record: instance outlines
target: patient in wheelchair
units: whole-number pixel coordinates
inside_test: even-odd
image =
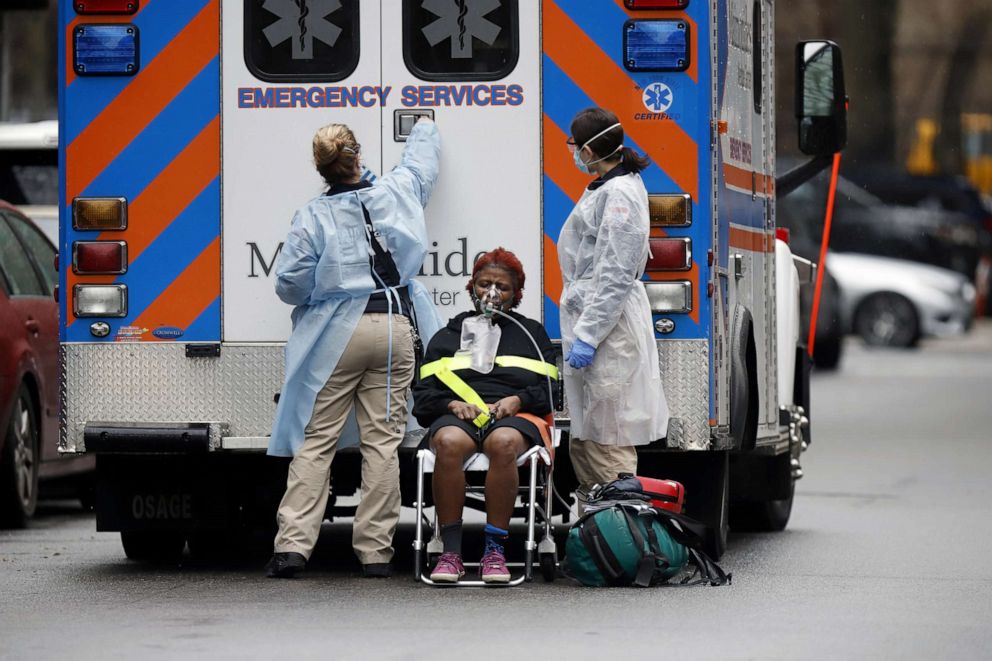
[[[465,573],[462,557],[462,515],[465,499],[464,460],[478,452],[486,453],[490,465],[485,481],[485,550],[480,565],[481,580],[491,584],[510,581],[504,550],[519,484],[517,458],[533,445],[544,443],[548,433],[544,417],[551,413],[558,386],[555,365],[555,351],[542,324],[512,311],[521,301],[525,280],[522,264],[512,252],[499,248],[484,254],[476,262],[467,288],[475,308],[455,316],[430,340],[419,382],[414,387],[414,416],[428,430],[425,440],[436,456],[433,478],[433,493],[443,552],[429,576],[434,582],[457,582]]]

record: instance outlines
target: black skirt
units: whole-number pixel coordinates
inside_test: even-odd
[[[539,445],[543,443],[539,429],[531,422],[523,418],[512,416],[497,420],[483,429],[478,428],[471,422],[463,420],[452,414],[447,414],[435,420],[431,425],[422,442],[421,447],[430,448],[430,440],[439,428],[450,426],[454,426],[465,431],[476,443],[480,451],[487,436],[496,429],[508,427],[520,432],[529,446]]]

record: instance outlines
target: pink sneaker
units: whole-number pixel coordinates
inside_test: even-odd
[[[446,552],[441,555],[430,575],[430,579],[434,582],[451,583],[457,582],[465,573],[464,565],[459,554],[451,552]]]
[[[480,565],[480,570],[482,581],[486,583],[505,583],[510,581],[510,573],[506,565],[506,560],[504,554],[498,551],[491,551],[482,557]]]

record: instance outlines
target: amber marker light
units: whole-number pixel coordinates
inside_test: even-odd
[[[127,227],[127,200],[123,198],[107,198],[74,198],[72,205],[72,219],[73,229],[80,231],[124,231]]]

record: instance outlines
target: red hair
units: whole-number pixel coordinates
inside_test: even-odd
[[[525,281],[525,275],[522,264],[514,253],[503,248],[499,247],[493,250],[480,255],[474,264],[471,278],[466,286],[466,290],[471,294],[473,293],[476,277],[479,272],[488,267],[498,268],[508,272],[513,279],[515,291],[511,309],[518,306],[522,298]]]

